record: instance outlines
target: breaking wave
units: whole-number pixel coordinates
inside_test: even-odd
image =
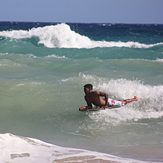
[[[158,43],[154,44],[144,44],[142,43],[129,41],[127,42],[116,41],[118,42],[112,41],[96,41],[92,40],[88,37],[83,35],[81,35],[72,30],[71,29],[69,25],[63,23],[61,24],[53,25],[42,27],[33,28],[29,30],[20,30],[4,31],[0,32],[0,36],[15,39],[24,39],[39,38],[37,44],[42,45],[49,48],[87,48],[106,47],[119,47],[138,48],[150,48],[156,46],[163,45],[163,42]]]

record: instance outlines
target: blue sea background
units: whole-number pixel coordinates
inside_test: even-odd
[[[1,105],[0,110],[0,137],[7,142],[9,136],[14,147],[15,141],[12,141],[14,136],[27,138],[28,137],[34,138],[45,142],[64,147],[78,148],[114,155],[118,157],[145,161],[150,162],[163,162],[163,158],[162,154],[163,148],[163,56],[163,25],[145,24],[91,24],[69,23],[51,23],[29,22],[0,22],[0,101]],[[123,99],[130,98],[136,95],[143,100],[131,103],[121,108],[96,112],[79,112],[78,107],[86,105],[84,98],[83,85],[91,82],[94,86],[94,89],[108,93],[110,98],[117,99]],[[1,141],[0,148],[4,151],[8,151],[8,145],[4,146],[4,141]],[[24,161],[30,158],[27,156],[19,158]],[[17,161],[16,158],[9,157],[9,161]],[[4,153],[3,162],[8,159]],[[15,143],[19,143],[19,138]]]

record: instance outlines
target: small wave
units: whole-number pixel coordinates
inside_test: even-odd
[[[42,43],[45,47],[52,48],[87,48],[106,47],[119,47],[138,48],[150,48],[156,46],[163,45],[163,42],[158,43],[154,44],[145,44],[137,42],[127,41],[129,42],[125,42],[117,41],[119,42],[109,41],[95,41],[90,39],[89,37],[85,36],[79,34],[74,31],[72,31],[69,25],[63,23],[61,24],[53,25],[49,26],[33,28],[32,29],[27,31],[25,30],[20,30],[4,31],[0,32],[0,36],[18,39],[32,38],[34,37],[39,38],[38,44],[42,45]]]
[[[158,118],[163,117],[163,85],[154,86],[148,85],[143,84],[141,81],[135,80],[119,79],[115,79],[109,80],[105,78],[102,78],[91,75],[86,75],[81,73],[79,76],[83,82],[84,83],[92,83],[94,87],[94,90],[97,90],[108,93],[110,98],[118,100],[122,100],[130,98],[132,98],[135,96],[142,98],[142,100],[128,104],[121,108],[111,110],[105,110],[98,113],[89,114],[90,117],[93,121],[94,126],[93,127],[97,126],[100,128],[98,124],[105,126],[105,122],[108,127],[108,123],[114,125],[118,125],[122,123],[123,122],[125,123],[129,121],[133,122],[142,119]]]
[[[36,58],[38,57],[32,54],[28,54],[26,55],[30,58]]]
[[[135,160],[122,158],[107,154],[96,152],[81,149],[69,148],[62,147],[51,144],[46,143],[42,141],[36,139],[25,137],[16,136],[12,134],[6,133],[8,134],[0,134],[0,143],[1,155],[0,162],[10,162],[15,163],[19,162],[26,163],[31,162],[50,163],[54,162],[56,163],[63,162],[61,163],[72,162],[100,162],[98,161],[105,162],[121,162],[119,163],[128,162],[144,162]]]

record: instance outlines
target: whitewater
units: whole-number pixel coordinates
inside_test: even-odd
[[[56,162],[136,162],[163,162],[163,140],[162,136],[163,130],[163,64],[163,25],[123,24],[94,24],[60,23],[22,22],[0,22],[0,100],[1,104],[0,111],[0,154],[1,152],[0,162],[22,163],[31,162],[49,163]],[[83,86],[88,83],[93,84],[95,90],[102,91],[108,93],[110,98],[118,100],[131,98],[135,95],[143,99],[137,102],[134,102],[123,107],[110,110],[105,110],[94,112],[79,112],[79,106],[85,106]]]

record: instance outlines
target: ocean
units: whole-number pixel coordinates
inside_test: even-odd
[[[136,163],[143,162],[163,162],[163,25],[151,24],[93,24],[71,23],[53,23],[31,22],[0,22],[0,121],[0,162],[9,163],[52,163],[77,162],[90,163],[98,162],[102,163],[109,162],[115,163],[128,162]],[[142,98],[142,100],[128,104],[123,107],[109,110],[110,109],[92,112],[80,112],[78,108],[85,105],[83,86],[88,83],[93,84],[95,90],[108,93],[110,98],[123,100],[135,96]]]

